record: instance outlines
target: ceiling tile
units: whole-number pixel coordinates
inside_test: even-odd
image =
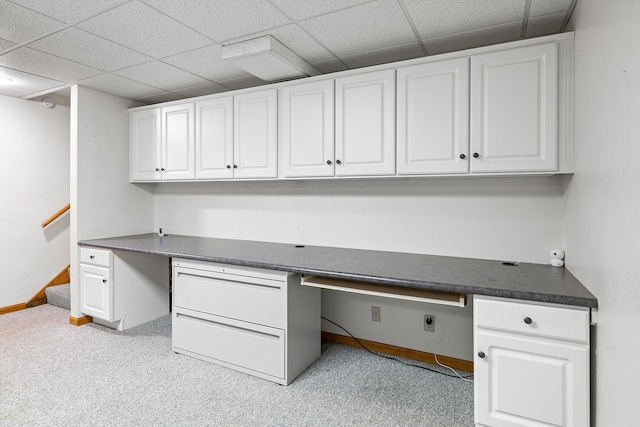
[[[231,63],[232,62],[222,60],[221,55],[222,45],[212,45],[163,59],[163,61],[184,70],[212,81],[217,81],[249,76],[249,74]]]
[[[146,3],[212,39],[218,42],[290,23],[291,21],[267,0],[223,0],[209,1],[205,0],[191,1],[187,4],[173,0],[145,0]]]
[[[26,47],[20,47],[0,56],[0,65],[20,70],[45,77],[69,83],[75,82],[102,73],[100,70],[77,63]]]
[[[567,12],[568,9],[571,3],[571,0],[532,0],[529,15],[529,17],[534,17],[562,12]]]
[[[88,20],[78,25],[80,28],[155,58],[161,58],[212,44],[210,40],[159,12],[137,1],[132,1]]]
[[[426,39],[507,23],[518,20],[523,21],[526,0],[478,0],[474,1],[464,0],[404,0],[408,11],[422,39]]]
[[[161,89],[152,87],[117,75],[105,73],[101,75],[80,81],[78,84],[104,92],[109,93],[127,98],[133,98],[152,95],[161,92]]]
[[[362,5],[303,21],[299,24],[335,54],[339,56],[352,54],[416,41],[415,36],[401,8],[395,0],[380,0],[375,2]]]
[[[554,14],[546,15],[529,19],[528,22],[525,37],[535,37],[553,34],[555,34],[559,32],[566,16],[566,12],[560,12]]]
[[[230,44],[269,34],[275,38],[305,60],[311,62],[330,58],[333,56],[327,50],[296,24],[291,24],[285,26],[273,29],[226,41],[224,45]]]
[[[254,76],[247,76],[249,77],[244,77],[233,79],[221,81],[219,83],[233,90],[237,90],[247,88],[259,86],[268,84],[268,83]]]
[[[0,76],[5,76],[11,78],[13,81],[10,86],[4,86],[27,92],[32,93],[43,91],[65,85],[64,82],[46,78],[4,67],[0,67]]]
[[[182,95],[176,93],[170,92],[164,92],[159,94],[144,97],[134,98],[137,100],[143,102],[147,104],[151,104],[167,102],[185,99],[186,97]]]
[[[1,39],[0,40],[0,53],[1,53],[16,45],[16,43],[11,42],[7,40]]]
[[[22,7],[4,0],[0,0],[0,15],[1,19],[0,32],[0,38],[17,43],[23,43],[65,27],[63,23],[28,9]]]
[[[271,2],[285,12],[290,17],[295,20],[301,20],[340,10],[371,1],[372,0],[307,0],[303,1],[297,0],[271,0]]]
[[[352,55],[340,57],[340,59],[346,63],[350,68],[357,68],[409,59],[420,57],[424,55],[422,50],[419,44],[416,42],[397,46],[360,53]]]
[[[316,69],[323,74],[325,74],[347,70],[349,68],[344,65],[341,61],[335,58],[328,59],[310,63]]]
[[[103,11],[109,8],[123,3],[123,0],[57,0],[53,1],[49,0],[10,0],[13,2],[66,23],[76,23]]]
[[[429,55],[451,52],[460,50],[512,41],[519,39],[522,26],[522,21],[515,22],[464,32],[441,37],[434,38],[423,41]]]
[[[77,28],[71,27],[30,44],[27,46],[43,51],[96,68],[106,71],[111,71],[154,60],[152,58]]]
[[[194,97],[207,95],[229,91],[230,90],[226,87],[216,83],[210,83],[210,84],[184,89],[172,91],[178,94],[182,95],[186,97]]]
[[[186,88],[209,83],[209,81],[168,64],[158,61],[147,63],[131,67],[114,72],[115,74],[146,84],[169,91],[176,89]]]

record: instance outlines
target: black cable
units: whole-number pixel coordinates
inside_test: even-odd
[[[412,367],[418,368],[429,371],[446,376],[461,379],[465,379],[472,378],[474,374],[464,377],[454,375],[424,366],[408,363],[394,357],[381,354],[371,350],[365,346],[362,342],[343,327],[335,322],[321,315],[321,319],[325,320],[331,323],[339,328],[345,332],[359,344],[363,349],[372,354],[379,357],[395,361],[404,365]]]

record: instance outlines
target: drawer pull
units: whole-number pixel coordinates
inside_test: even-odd
[[[94,255],[90,255],[90,259],[94,260],[93,259],[96,257]]]
[[[479,351],[478,353],[478,357],[482,359],[484,359],[486,356],[484,352],[483,351]]]
[[[528,325],[530,325],[532,323],[532,319],[529,317],[525,317],[524,319],[524,323]]]
[[[232,330],[264,338],[278,341],[280,340],[280,336],[237,326],[205,319],[200,318],[188,315],[181,313],[177,313],[176,316],[178,318],[183,318],[183,319],[206,324],[216,327]]]
[[[106,284],[107,283],[107,279],[103,279],[102,282]]]

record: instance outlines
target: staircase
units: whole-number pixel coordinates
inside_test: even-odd
[[[56,306],[70,310],[70,284],[69,283],[47,287],[45,291],[47,303]]]

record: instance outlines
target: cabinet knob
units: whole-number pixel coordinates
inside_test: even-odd
[[[107,279],[103,279],[102,282],[106,284],[107,283]]]
[[[339,160],[336,160],[336,164],[341,165],[342,161],[341,163],[341,160],[337,159]]]
[[[466,157],[466,155],[465,154],[461,154],[460,153],[459,158],[464,160]]]
[[[161,170],[159,168],[155,168],[156,173],[157,172]]]
[[[165,169],[166,168],[161,168],[161,172],[162,170],[164,173]]]
[[[479,154],[477,153],[473,153],[473,157],[475,158],[479,158]]]
[[[233,167],[235,170],[238,166],[234,164]]]
[[[333,164],[332,163],[332,161],[331,160],[327,160],[326,164],[329,165]]]
[[[96,257],[94,255],[90,255],[90,259],[94,259]]]
[[[229,169],[232,167],[230,165],[226,165],[226,168]]]
[[[532,319],[529,317],[525,317],[524,319],[524,323],[529,325],[530,324],[532,323]]]
[[[479,351],[478,353],[478,357],[482,359],[484,359],[486,356],[484,352],[483,351]]]

